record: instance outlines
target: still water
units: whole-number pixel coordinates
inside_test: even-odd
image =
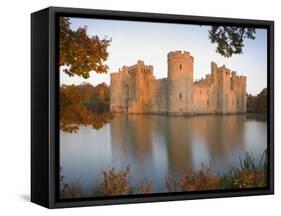
[[[60,165],[62,168],[62,174],[65,178],[65,182],[72,182],[79,181],[83,190],[87,191],[93,186],[98,185],[102,179],[102,171],[112,169],[110,168],[121,169],[129,165],[130,167],[130,179],[132,184],[139,183],[147,178],[152,182],[154,192],[162,192],[162,189],[165,184],[165,175],[170,174],[176,177],[184,173],[185,170],[190,168],[199,169],[203,163],[210,165],[213,171],[218,174],[222,174],[228,171],[231,167],[235,167],[239,166],[239,157],[243,158],[248,151],[257,161],[266,148],[267,140],[267,122],[257,117],[242,115],[213,115],[186,117],[180,116],[145,115],[117,115],[111,122],[98,130],[92,129],[92,127],[81,127],[77,134],[72,134],[61,132],[60,137]]]

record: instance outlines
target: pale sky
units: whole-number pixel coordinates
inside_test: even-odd
[[[267,86],[267,35],[265,29],[256,29],[256,40],[246,40],[242,55],[234,55],[230,58],[225,58],[215,52],[216,46],[209,41],[208,36],[209,26],[145,22],[106,20],[101,19],[83,18],[70,18],[71,27],[74,31],[80,26],[88,26],[88,35],[97,35],[101,38],[107,37],[113,39],[108,49],[109,56],[106,62],[109,67],[109,72],[106,74],[98,74],[92,71],[89,79],[84,79],[77,76],[70,77],[61,71],[60,80],[61,84],[78,84],[86,82],[96,85],[102,82],[110,83],[110,73],[115,72],[124,65],[129,66],[136,64],[137,60],[143,60],[145,64],[154,66],[154,75],[158,78],[162,78],[167,77],[167,55],[169,51],[182,50],[189,51],[194,58],[194,79],[200,79],[210,72],[210,65],[211,61],[215,61],[219,67],[225,64],[227,68],[236,71],[238,75],[243,75],[247,76],[247,93],[258,94],[261,90]]]

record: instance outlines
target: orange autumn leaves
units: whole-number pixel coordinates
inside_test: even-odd
[[[111,120],[113,116],[109,111],[109,95],[108,97],[109,92],[108,87],[104,84],[101,84],[95,87],[89,84],[82,84],[80,85],[62,85],[60,88],[60,128],[65,132],[73,133],[78,132],[80,126],[84,126],[91,125],[94,129],[98,129]],[[98,91],[99,89],[102,96],[101,98]],[[105,92],[106,92],[107,96],[104,96]],[[106,91],[104,90],[107,87]],[[103,85],[103,87],[99,86]]]
[[[102,39],[95,35],[90,37],[87,32],[87,26],[80,27],[76,30],[71,29],[70,25],[71,25],[69,17],[60,17],[59,23],[60,27],[59,36],[59,65],[64,67],[64,72],[70,76],[74,76],[74,75],[82,77],[86,79],[89,78],[91,70],[97,73],[106,73],[109,67],[104,63],[107,59],[109,54],[107,51],[107,49],[110,44],[111,40],[106,38]]]
[[[134,187],[131,186],[129,177],[130,167],[128,166],[122,170],[118,171],[116,171],[113,167],[111,170],[107,171],[103,171],[103,181],[101,184],[101,190],[103,195],[112,196],[118,195],[139,194],[147,194],[152,193],[152,183],[146,179],[146,181],[142,182],[140,182]]]
[[[71,29],[71,23],[69,17],[60,17],[59,26],[60,24],[59,41],[59,64],[61,67],[62,71],[71,77],[78,76],[85,79],[89,78],[91,72],[102,73],[107,73],[108,67],[105,63],[109,54],[106,50],[110,44],[111,40],[105,39],[107,38],[101,39],[96,35],[90,37],[87,32],[87,26],[80,27],[76,30]],[[103,97],[99,97],[99,92],[95,91],[94,87],[89,84],[85,85],[62,85],[60,88],[60,129],[66,132],[73,133],[78,131],[80,126],[84,125],[85,126],[90,125],[96,129],[100,128],[112,118],[112,114],[109,113],[109,109],[106,108],[109,97],[109,87],[103,93]]]

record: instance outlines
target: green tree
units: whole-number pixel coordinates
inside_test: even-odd
[[[68,17],[61,17],[59,21],[60,28],[59,37],[59,65],[64,66],[63,71],[70,76],[76,75],[82,77],[86,79],[90,77],[90,71],[94,71],[98,73],[106,73],[109,67],[104,63],[107,59],[109,54],[108,55],[107,49],[110,44],[111,40],[105,39],[107,38],[101,39],[96,35],[94,36],[88,36],[87,31],[87,26],[80,27],[76,30],[72,30],[70,27],[70,21]]]
[[[255,96],[249,95],[247,97],[247,110],[248,112],[265,113],[267,112],[267,88],[264,88],[259,94]]]
[[[255,38],[255,32],[256,34],[255,28],[241,27],[219,26],[212,26],[210,30],[209,31],[209,39],[212,41],[210,42],[217,45],[216,50],[216,52],[223,56],[224,57],[228,57],[226,58],[232,57],[233,54],[242,54],[243,52],[244,43],[245,39],[250,39],[254,40]]]

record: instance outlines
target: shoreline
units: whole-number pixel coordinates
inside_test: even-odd
[[[152,115],[169,116],[180,116],[185,117],[202,116],[240,116],[267,116],[267,113],[249,112],[231,113],[176,113],[160,112],[142,113],[134,113],[116,112],[111,112],[112,114],[117,115],[123,115],[127,116],[132,115]]]

